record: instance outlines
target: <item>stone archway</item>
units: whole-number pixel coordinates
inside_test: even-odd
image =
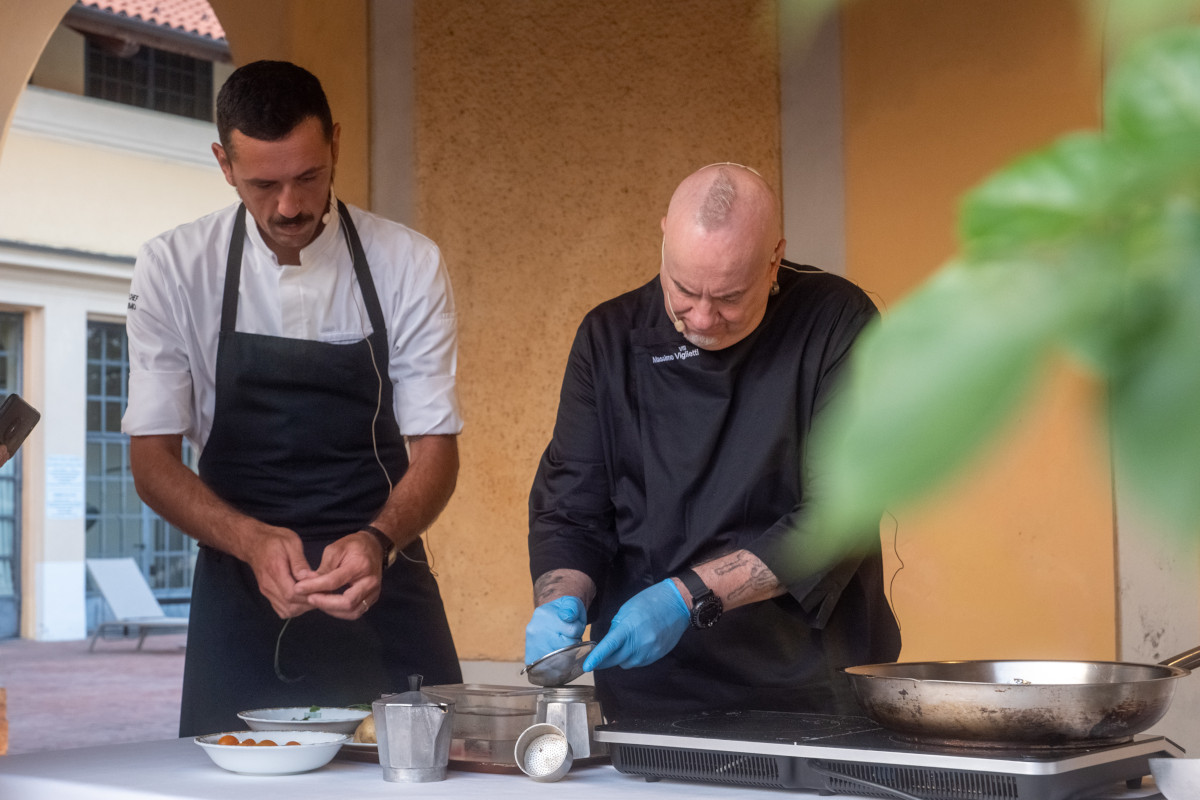
[[[265,0],[251,4],[230,0],[209,0],[222,23],[236,64],[263,58],[291,59],[320,76],[342,127],[342,156],[339,160],[339,195],[349,202],[369,207],[369,94],[370,88],[369,3],[289,2],[285,0]],[[0,16],[7,22],[0,31],[0,148],[2,150],[20,97],[48,40],[75,0],[0,0]]]
[[[3,18],[7,21],[0,33],[0,148],[2,148],[20,96],[48,40],[74,0],[3,0]]]

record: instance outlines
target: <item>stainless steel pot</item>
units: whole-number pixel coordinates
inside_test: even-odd
[[[1124,741],[1155,724],[1167,711],[1178,679],[1200,664],[1200,646],[1155,665],[1115,662],[1047,661],[961,661],[894,663],[851,667],[844,670],[866,714],[883,728],[927,742],[960,745],[1032,748],[1108,744]]]

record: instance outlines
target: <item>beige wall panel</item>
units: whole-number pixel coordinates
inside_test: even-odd
[[[458,491],[433,533],[432,542],[460,655],[465,658],[520,659],[531,600],[526,547],[528,493],[537,462],[551,434],[563,369],[574,331],[589,307],[653,278],[659,261],[659,222],[674,186],[690,171],[713,161],[733,160],[754,165],[778,183],[778,64],[774,0],[743,0],[721,4],[692,0],[577,3],[564,0],[445,2],[422,0],[416,3],[418,226],[442,246],[452,274],[460,316],[460,386],[466,417]]]
[[[209,168],[176,164],[102,148],[60,142],[13,131],[0,154],[0,239],[95,253],[133,256],[144,241],[180,224],[236,201],[236,196],[215,167]],[[43,169],[46,164],[56,165],[54,170]]]
[[[337,172],[336,192],[342,200],[369,208],[369,61],[367,15],[367,0],[261,0],[251,3],[234,0],[209,0],[224,28],[234,62],[239,65],[262,59],[290,60],[311,71],[322,81],[336,121],[341,123],[341,148]]]
[[[1067,0],[897,0],[849,5],[843,19],[846,129],[848,274],[889,302],[905,294],[953,254],[956,205],[964,192],[1017,155],[1045,145],[1067,131],[1098,126],[1102,63],[1085,24]],[[981,466],[929,507],[899,514],[900,554],[906,565],[894,583],[894,599],[904,627],[904,658],[1046,657],[1107,658],[1115,655],[1112,495],[1106,448],[1090,425],[1097,390],[1081,375],[1060,371]]]

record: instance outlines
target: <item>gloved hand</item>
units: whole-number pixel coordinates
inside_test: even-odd
[[[526,628],[525,665],[530,664],[554,651],[580,642],[586,625],[586,610],[581,599],[566,595],[548,602],[536,608]]]
[[[667,579],[640,592],[625,603],[614,617],[609,632],[596,646],[584,661],[583,670],[588,671],[618,666],[629,668],[644,666],[658,660],[674,648],[689,625],[690,613],[673,579]]]

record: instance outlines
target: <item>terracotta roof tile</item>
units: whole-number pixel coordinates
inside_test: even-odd
[[[140,20],[175,30],[216,40],[224,40],[224,31],[214,12],[206,0],[77,0],[80,5]]]

